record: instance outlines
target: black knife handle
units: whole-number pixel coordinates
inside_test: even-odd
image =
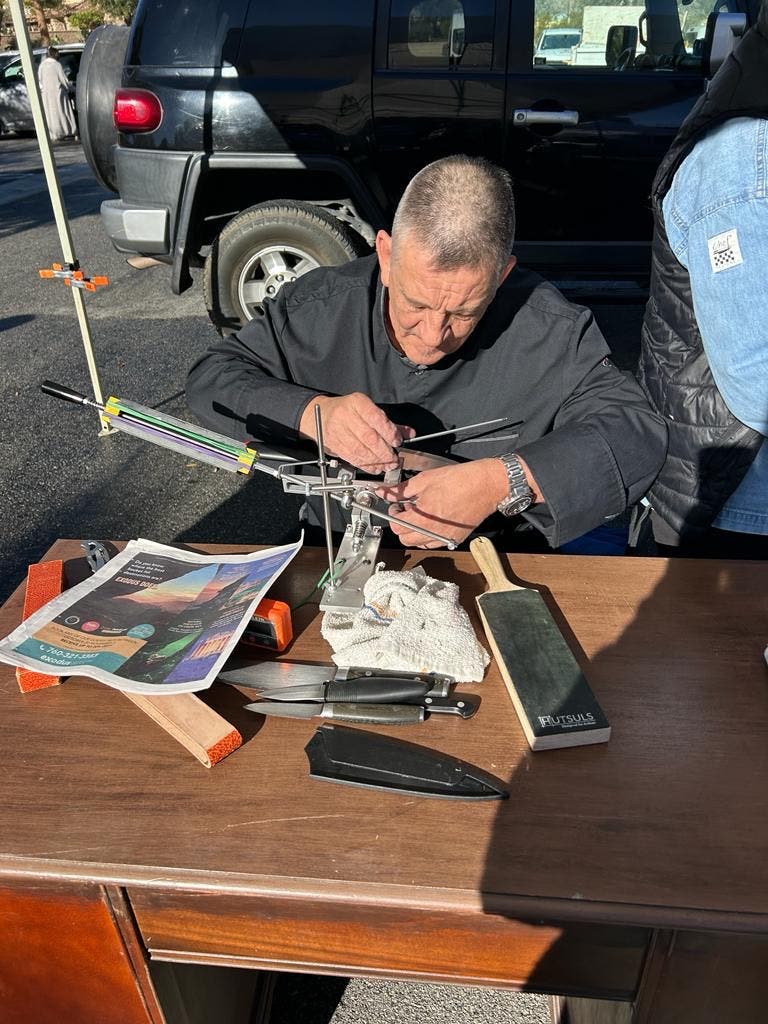
[[[408,703],[413,700],[420,701],[429,691],[431,684],[428,680],[409,677],[383,677],[376,674],[345,681],[330,681],[326,686],[325,700],[332,702],[371,703],[393,703],[397,702]]]
[[[322,717],[362,724],[397,725],[415,724],[424,721],[424,708],[418,705],[376,704],[342,703],[327,703],[323,706]]]
[[[471,718],[478,710],[482,698],[473,694],[455,692],[452,696],[446,698],[428,696],[424,698],[424,708],[429,713],[448,713],[460,716],[465,719]]]

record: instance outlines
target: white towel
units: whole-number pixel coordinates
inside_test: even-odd
[[[333,661],[339,665],[446,674],[465,682],[482,680],[489,656],[477,640],[466,612],[459,602],[459,591],[456,584],[433,579],[419,566],[409,571],[382,571],[374,573],[363,587],[364,603],[360,611],[353,613],[326,612],[322,624],[322,634],[333,650]]]

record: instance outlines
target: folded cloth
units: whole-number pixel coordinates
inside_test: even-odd
[[[334,662],[339,665],[446,674],[460,681],[481,681],[490,657],[477,640],[466,612],[460,604],[457,584],[432,579],[419,566],[409,571],[380,571],[373,574],[363,588],[364,605],[357,613],[326,612],[322,624],[322,635],[332,648]]]

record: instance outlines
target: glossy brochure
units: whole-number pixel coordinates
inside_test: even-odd
[[[51,601],[0,642],[0,661],[53,675],[86,675],[123,691],[153,695],[203,690],[211,685],[236,644],[259,601],[301,547],[302,541],[249,554],[203,555],[140,539],[132,542],[91,577]]]

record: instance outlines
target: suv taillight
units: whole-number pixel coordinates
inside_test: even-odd
[[[162,120],[163,112],[159,99],[150,91],[139,89],[121,89],[116,90],[114,98],[113,118],[115,127],[119,132],[150,132],[158,128]]]

